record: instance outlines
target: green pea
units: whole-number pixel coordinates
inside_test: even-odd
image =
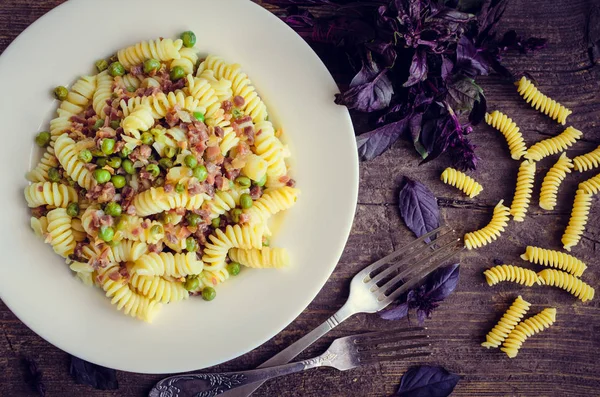
[[[104,154],[101,150],[94,147],[90,150],[92,155],[95,157],[103,157],[104,155]]]
[[[173,167],[173,162],[171,159],[167,158],[161,158],[158,163],[159,163],[160,166],[165,169],[168,169]]]
[[[124,187],[126,184],[126,180],[124,176],[120,175],[114,175],[113,177],[112,175],[111,181],[116,189],[120,189]]]
[[[164,153],[165,157],[169,158],[173,158],[177,153],[177,149],[176,149],[172,147],[167,147],[164,149]]]
[[[180,183],[177,183],[175,187],[175,191],[180,194],[185,192],[185,188],[184,184]]]
[[[114,229],[111,227],[105,226],[101,226],[98,235],[99,238],[106,242],[112,241],[114,237]]]
[[[196,240],[192,237],[191,236],[186,239],[186,250],[189,252],[194,252],[198,251],[198,244]]]
[[[239,274],[241,269],[240,266],[240,264],[236,262],[231,262],[227,267],[227,272],[228,270],[229,274],[235,276]]]
[[[160,69],[161,65],[159,61],[155,59],[152,58],[145,61],[144,60],[143,67],[144,73],[148,74],[154,71],[156,71]]]
[[[120,126],[121,120],[119,119],[115,120],[112,120],[110,123],[110,127],[115,130],[119,128]]]
[[[45,131],[38,133],[35,139],[36,144],[40,147],[44,147],[48,145],[51,139],[51,135],[50,132]]]
[[[242,117],[243,116],[243,112],[241,110],[234,108],[232,112],[233,117],[237,119]]]
[[[234,180],[234,181],[240,185],[240,187],[247,188],[251,186],[251,182],[250,178],[244,176],[240,176]]]
[[[70,203],[67,207],[67,214],[71,217],[75,217],[79,215],[80,209],[78,203]]]
[[[113,77],[119,76],[123,76],[125,73],[125,69],[121,63],[117,61],[114,62],[109,65],[108,69],[108,73]]]
[[[102,127],[104,126],[105,119],[97,119],[93,127],[93,130],[97,131],[98,130]]]
[[[55,96],[57,99],[62,101],[66,99],[69,93],[67,88],[63,86],[59,86],[55,88],[54,92]]]
[[[194,46],[196,42],[196,35],[191,31],[186,31],[181,34],[181,40],[183,41],[183,45],[188,48],[190,48]]]
[[[128,157],[131,154],[132,150],[125,146],[125,147],[122,148],[120,152],[120,157],[124,159]]]
[[[97,157],[96,163],[98,167],[103,167],[107,165],[108,161],[109,160],[105,157],[99,157],[98,159]]]
[[[203,122],[205,121],[205,117],[203,113],[199,112],[194,112],[193,115],[198,121]]]
[[[129,92],[132,93],[136,91],[136,88],[133,86],[129,86],[125,89]]]
[[[155,235],[163,233],[163,229],[161,225],[155,225],[151,227],[150,231],[151,235]]]
[[[197,166],[198,162],[195,156],[191,155],[187,155],[186,157],[185,155],[184,161],[185,165],[189,167],[190,168],[194,168]]]
[[[157,164],[148,164],[146,167],[146,171],[148,171],[153,177],[157,177],[160,173],[160,169]]]
[[[180,66],[175,66],[170,72],[170,77],[172,81],[178,80],[184,77],[185,77],[185,70]]]
[[[93,174],[94,177],[99,184],[102,184],[107,182],[111,180],[111,175],[109,171],[102,169],[96,169]]]
[[[188,277],[186,280],[185,284],[184,282],[184,288],[188,291],[192,291],[196,290],[199,286],[199,281],[197,277]]]
[[[186,215],[186,220],[187,220],[189,225],[193,227],[195,227],[202,222],[202,217],[199,215],[194,213],[190,213]]]
[[[220,217],[215,217],[217,218],[212,219],[211,224],[214,229],[219,228],[221,219]]]
[[[121,165],[125,172],[131,175],[135,173],[135,169],[132,161],[128,159],[124,159],[126,160],[123,160]]]
[[[125,230],[128,226],[128,222],[126,218],[125,217],[121,217],[117,223],[116,225],[116,229],[120,231]]]
[[[108,63],[105,59],[101,59],[96,62],[95,65],[99,73],[107,69],[108,67]]]
[[[107,155],[109,155],[113,153],[114,152],[115,140],[111,138],[106,138],[102,140],[101,148],[102,152]]]
[[[88,163],[92,161],[93,157],[91,151],[87,149],[85,149],[78,153],[78,159],[86,163]]]
[[[252,207],[253,205],[253,201],[250,195],[246,193],[245,193],[240,196],[240,204],[243,209],[248,209]]]
[[[230,214],[233,222],[238,223],[239,223],[239,218],[242,213],[242,210],[238,208],[236,208],[231,210]]]
[[[193,176],[199,180],[199,182],[203,182],[207,179],[208,175],[208,171],[204,165],[201,165],[193,169]]]
[[[104,207],[104,212],[108,215],[112,216],[117,217],[121,215],[122,211],[121,205],[115,202],[110,202]]]
[[[265,173],[262,178],[254,183],[256,184],[256,185],[261,187],[265,185],[267,180],[267,176]]]
[[[144,132],[141,136],[141,142],[146,145],[151,145],[154,143],[154,139],[151,133],[147,132]]]
[[[57,168],[51,167],[53,168],[49,168],[47,172],[48,174],[48,179],[52,182],[58,182],[61,178],[61,176]]]
[[[113,168],[116,169],[120,167],[122,163],[122,162],[121,158],[117,157],[112,157],[108,160],[107,164]]]
[[[210,287],[205,287],[202,291],[202,298],[207,301],[211,301],[215,299],[216,295],[216,292],[214,288]]]

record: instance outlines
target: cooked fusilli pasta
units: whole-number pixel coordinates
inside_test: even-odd
[[[530,308],[531,304],[525,300],[519,295],[502,317],[500,320],[486,336],[486,342],[482,342],[482,346],[488,348],[495,348],[499,347],[509,334],[522,319]]]
[[[119,243],[111,247],[111,251],[109,254],[109,259],[113,262],[133,262],[138,259],[148,251],[148,247],[146,243],[138,241],[124,240]]]
[[[131,278],[130,283],[134,290],[149,299],[153,299],[162,303],[176,302],[189,298],[189,293],[188,292],[181,283],[173,282],[167,280],[159,276],[146,276],[138,274],[134,274]]]
[[[93,108],[97,115],[101,117],[106,117],[105,109],[108,105],[107,101],[109,101],[112,97],[112,92],[113,78],[106,70],[97,75],[97,89],[93,96]]]
[[[499,282],[508,281],[524,285],[530,287],[536,284],[540,284],[537,274],[532,270],[516,266],[503,264],[505,265],[498,265],[484,271],[484,275],[489,286],[492,286],[499,283]]]
[[[60,117],[69,117],[80,113],[84,111],[88,105],[96,89],[96,76],[83,76],[74,84],[66,99],[62,101],[57,112]]]
[[[536,168],[536,163],[532,161],[525,161],[521,163],[518,173],[514,197],[511,206],[510,212],[513,217],[513,220],[517,222],[523,222],[529,206],[533,190]]]
[[[149,59],[155,59],[159,61],[170,61],[174,59],[180,59],[181,57],[179,50],[182,48],[183,41],[179,39],[174,41],[170,39],[155,39],[157,40],[144,41],[123,49],[119,50],[117,54],[119,62],[128,70],[132,67],[140,64]]]
[[[291,208],[297,200],[299,192],[297,189],[285,186],[285,187],[270,190],[264,193],[261,198],[255,201],[252,207],[243,211],[249,215],[249,223],[253,224],[260,223],[265,223],[271,216],[276,214],[281,211]]]
[[[67,213],[66,209],[62,208],[57,208],[48,212],[47,217],[48,224],[46,241],[52,246],[55,252],[65,258],[74,252],[74,250],[76,243],[72,229],[71,218]]]
[[[228,225],[224,232],[220,229],[216,229],[214,234],[209,236],[209,243],[205,244],[204,255],[202,259],[205,263],[206,269],[212,271],[216,271],[224,268],[226,258],[231,248],[240,248],[245,249],[262,248],[262,242],[264,231],[264,226],[260,225],[259,226],[247,225],[243,226],[237,225],[232,226]]]
[[[583,136],[582,132],[570,126],[557,136],[538,142],[529,148],[524,156],[527,160],[539,161],[546,157],[553,155],[566,150],[571,146],[579,139]]]
[[[543,94],[535,87],[533,83],[523,76],[517,84],[519,93],[527,103],[530,103],[532,107],[555,120],[559,123],[565,125],[567,117],[573,112],[554,100]]]
[[[592,202],[593,195],[581,189],[577,190],[570,218],[569,223],[562,237],[561,241],[565,250],[570,251],[572,247],[578,244],[585,230]]]
[[[149,253],[140,257],[136,260],[134,265],[131,269],[132,274],[138,274],[146,276],[167,276],[179,278],[189,275],[198,275],[203,270],[204,266],[203,262],[197,259],[196,254],[192,252],[185,254],[175,254],[164,252],[158,253]]]
[[[559,269],[569,273],[579,278],[587,268],[587,265],[579,259],[571,255],[558,251],[531,246],[527,246],[525,254],[520,255],[522,259],[539,265],[551,267]]]
[[[30,208],[38,207],[44,205],[48,205],[54,207],[61,207],[66,208],[69,203],[78,201],[78,196],[76,191],[72,187],[58,183],[50,182],[39,182],[30,185],[24,190],[26,202]]]
[[[565,290],[584,302],[594,299],[595,290],[589,285],[573,275],[556,269],[546,269],[539,272],[538,275],[540,281],[542,285],[554,286]]]
[[[462,172],[450,167],[445,169],[441,175],[441,180],[445,183],[454,187],[460,190],[465,194],[471,198],[475,197],[483,190],[483,186],[477,182],[472,178],[468,176]]]
[[[546,308],[541,312],[517,324],[507,337],[503,344],[501,350],[507,354],[510,359],[516,357],[523,343],[530,337],[550,327],[556,320],[556,308]]]
[[[510,209],[503,205],[503,199],[494,207],[493,215],[490,223],[483,228],[479,230],[465,234],[464,239],[465,246],[470,250],[482,247],[496,240],[505,229],[508,224]]]
[[[48,181],[48,171],[50,168],[54,168],[58,167],[59,163],[55,155],[47,151],[46,151],[37,166],[32,170],[27,173],[27,179],[31,182],[41,182]]]
[[[557,203],[557,196],[558,190],[567,173],[570,173],[574,163],[563,153],[559,159],[547,173],[543,181],[541,188],[539,205],[542,209],[549,210],[553,210]]]
[[[519,128],[514,121],[500,111],[495,111],[490,114],[486,112],[485,119],[486,123],[501,132],[507,141],[511,155],[514,160],[519,160],[526,153],[527,149],[522,135]]]
[[[150,129],[154,124],[154,119],[151,107],[145,104],[142,104],[138,106],[124,119],[122,124],[125,134],[137,139],[140,139],[141,135],[140,132],[146,131]]]
[[[194,72],[194,69],[199,58],[197,53],[195,49],[193,48],[182,47],[179,51],[180,57],[179,59],[174,59],[170,65],[170,70],[178,66],[182,67],[186,75]]]
[[[84,162],[78,159],[79,152],[77,151],[75,142],[66,134],[61,136],[56,140],[55,149],[56,157],[68,176],[78,183],[83,188],[90,190],[93,184],[93,175],[86,166]]]
[[[596,168],[600,166],[600,145],[596,149],[588,153],[578,156],[573,159],[574,167],[576,171],[583,172]]]
[[[290,261],[288,252],[283,248],[274,248],[264,247],[261,249],[245,249],[233,248],[229,250],[229,257],[232,261],[237,262],[245,266],[255,268],[280,268],[288,266]]]

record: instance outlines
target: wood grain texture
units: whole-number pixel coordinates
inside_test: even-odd
[[[527,244],[537,244],[550,248],[560,249],[560,237],[567,223],[576,185],[595,173],[571,174],[560,191],[558,207],[553,211],[544,211],[536,205],[543,175],[555,160],[556,156],[539,163],[534,194],[534,202],[524,223],[512,222],[500,242],[462,256],[461,279],[458,290],[438,309],[427,323],[435,342],[435,354],[428,362],[441,365],[463,377],[453,396],[598,396],[600,388],[600,298],[582,305],[566,292],[548,288],[527,288],[506,283],[489,288],[481,274],[496,259],[533,268],[517,259]],[[488,222],[492,207],[501,199],[511,202],[519,162],[511,160],[503,138],[489,126],[478,126],[472,135],[483,161],[473,176],[484,185],[484,191],[472,201],[452,188],[438,182],[439,174],[448,165],[444,159],[419,167],[416,155],[408,143],[400,142],[379,158],[361,165],[359,203],[353,228],[345,251],[331,279],[307,310],[279,335],[247,355],[214,368],[215,371],[248,369],[257,365],[319,324],[340,307],[348,293],[348,281],[359,269],[413,239],[400,220],[396,205],[399,182],[404,174],[425,182],[439,198],[444,220],[463,232],[476,229]],[[530,73],[538,82],[541,90],[573,110],[568,122],[585,132],[585,139],[568,152],[572,156],[586,152],[600,144],[600,66],[591,66],[584,41],[585,21],[591,7],[600,4],[599,0],[512,0],[499,30],[516,29],[520,34],[549,38],[548,48],[534,55],[508,55],[504,63],[512,70]],[[73,383],[68,374],[68,355],[43,340],[22,323],[0,302],[0,396],[35,395],[24,383],[20,356],[34,357],[43,371],[49,396],[143,396],[161,376],[119,373],[120,389],[114,392],[97,391]],[[341,373],[329,368],[291,376],[267,383],[255,396],[386,396],[394,393],[400,377],[407,367],[418,361],[383,364]],[[480,342],[519,293],[532,304],[532,314],[549,306],[558,307],[557,322],[552,328],[528,341],[517,358],[510,360],[502,352],[483,349]],[[491,110],[498,109],[508,114],[519,124],[528,144],[558,133],[563,129],[524,103],[513,86],[495,76],[477,79],[484,89]],[[24,0],[3,0],[0,4],[0,52],[24,29],[43,14],[62,2],[58,0],[31,2]],[[600,287],[600,201],[596,199],[584,238],[573,253],[589,262],[583,279],[594,287]],[[396,327],[407,324],[408,320],[392,323],[381,320],[375,315],[358,315],[345,323],[306,352],[302,358],[321,352],[333,338],[356,332]]]

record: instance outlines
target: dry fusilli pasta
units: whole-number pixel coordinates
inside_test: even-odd
[[[596,149],[588,153],[578,156],[573,159],[574,167],[576,171],[583,172],[596,168],[600,166],[600,145]]]
[[[495,348],[499,347],[509,334],[522,319],[530,308],[531,304],[525,300],[519,295],[502,317],[500,320],[486,336],[486,341],[482,343],[482,346],[488,348]]]
[[[540,284],[537,274],[532,270],[516,266],[503,264],[505,265],[498,265],[484,271],[484,274],[489,287],[504,281],[509,281],[531,287],[535,284]]]
[[[574,163],[563,153],[559,159],[547,173],[543,181],[541,188],[539,205],[542,209],[549,210],[553,210],[557,203],[557,196],[558,190],[567,173],[570,173]]]
[[[479,230],[465,234],[464,239],[465,245],[469,250],[482,247],[496,240],[505,229],[508,224],[510,209],[503,205],[503,199],[494,207],[493,215],[490,223],[483,228]]]
[[[584,232],[587,223],[592,202],[593,195],[581,189],[577,190],[570,218],[569,223],[562,237],[561,241],[565,250],[570,251],[572,247],[578,244]]]
[[[481,185],[472,178],[468,176],[462,172],[448,166],[441,175],[441,180],[445,183],[455,187],[471,198],[475,197],[484,189]]]
[[[531,246],[527,246],[525,254],[520,255],[522,259],[539,265],[551,267],[559,269],[569,273],[579,278],[587,268],[587,265],[579,259],[571,255],[558,251]]]
[[[565,290],[584,302],[592,300],[595,294],[595,290],[589,285],[578,278],[568,273],[554,269],[546,269],[539,272],[538,275],[540,281],[542,285],[554,286]]]
[[[548,156],[553,155],[566,150],[571,146],[579,139],[583,136],[582,132],[570,126],[557,136],[538,142],[529,148],[524,156],[527,160],[539,161]]]
[[[495,111],[490,114],[486,112],[485,119],[486,123],[493,127],[502,133],[507,141],[512,159],[519,160],[526,153],[527,149],[522,135],[518,126],[506,115],[499,111]]]
[[[579,184],[579,189],[580,189],[589,194],[598,194],[599,191],[600,193],[600,174],[597,174],[597,175]]]
[[[510,333],[504,342],[501,350],[507,354],[510,359],[516,357],[523,343],[530,337],[550,327],[556,320],[556,308],[546,308],[541,312],[519,323]]]
[[[567,117],[573,112],[554,100],[543,94],[535,87],[533,83],[523,76],[517,84],[519,93],[531,106],[555,120],[560,124],[565,125]]]
[[[536,164],[532,161],[525,161],[521,163],[518,173],[516,187],[514,197],[511,206],[510,212],[515,222],[523,222],[529,206],[533,190],[534,178],[535,180]]]

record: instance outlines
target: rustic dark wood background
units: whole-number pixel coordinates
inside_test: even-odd
[[[591,173],[570,175],[560,193],[560,203],[555,211],[545,212],[535,205],[543,173],[553,164],[554,157],[539,165],[533,204],[525,223],[511,223],[501,241],[478,251],[463,254],[460,287],[434,314],[427,324],[435,340],[435,355],[426,362],[441,365],[463,377],[454,392],[454,396],[600,396],[600,299],[583,304],[564,291],[541,287],[529,289],[507,283],[491,288],[486,285],[481,271],[493,265],[493,259],[534,268],[519,261],[518,256],[529,243],[560,249],[560,237],[567,222],[577,183],[595,174]],[[367,264],[409,241],[412,237],[402,224],[396,207],[398,187],[403,174],[425,182],[439,198],[444,219],[460,230],[473,230],[487,223],[493,206],[501,199],[511,200],[518,164],[509,158],[504,139],[488,126],[478,126],[473,137],[483,161],[474,175],[486,188],[477,199],[470,201],[437,180],[446,165],[443,159],[419,168],[417,156],[407,143],[402,142],[374,161],[361,164],[360,190],[357,213],[347,247],[332,277],[313,303],[283,332],[264,345],[244,356],[212,369],[217,370],[236,370],[252,368],[294,341],[330,316],[344,302],[350,277]],[[506,57],[505,64],[515,71],[528,72],[539,82],[540,89],[573,110],[568,122],[585,132],[585,137],[568,154],[574,156],[593,149],[600,144],[600,65],[593,66],[588,58],[584,40],[586,20],[591,8],[600,0],[512,0],[499,30],[516,29],[520,34],[544,37],[549,40],[548,48],[533,55]],[[4,304],[0,302],[0,396],[35,395],[23,381],[22,356],[34,357],[43,372],[49,396],[143,396],[161,376],[119,373],[119,391],[105,392],[74,384],[68,373],[69,356],[40,338],[19,321]],[[394,393],[402,373],[416,361],[384,364],[341,373],[327,368],[272,381],[260,389],[255,396],[386,396]],[[479,343],[518,294],[533,303],[532,314],[552,305],[558,309],[557,323],[550,329],[528,341],[517,358],[510,360],[502,352],[483,349]],[[494,76],[477,79],[484,89],[491,109],[498,109],[511,115],[520,126],[529,144],[560,132],[562,128],[532,109],[521,100],[514,87]],[[39,17],[63,1],[59,0],[30,1],[24,0],[1,0],[0,5],[0,51],[4,50],[16,36]],[[582,278],[594,287],[600,287],[600,200],[596,199],[584,238],[573,252],[588,261],[589,268]],[[355,332],[391,328],[399,324],[382,321],[375,315],[358,315],[345,323],[302,356],[320,352],[335,337]]]

